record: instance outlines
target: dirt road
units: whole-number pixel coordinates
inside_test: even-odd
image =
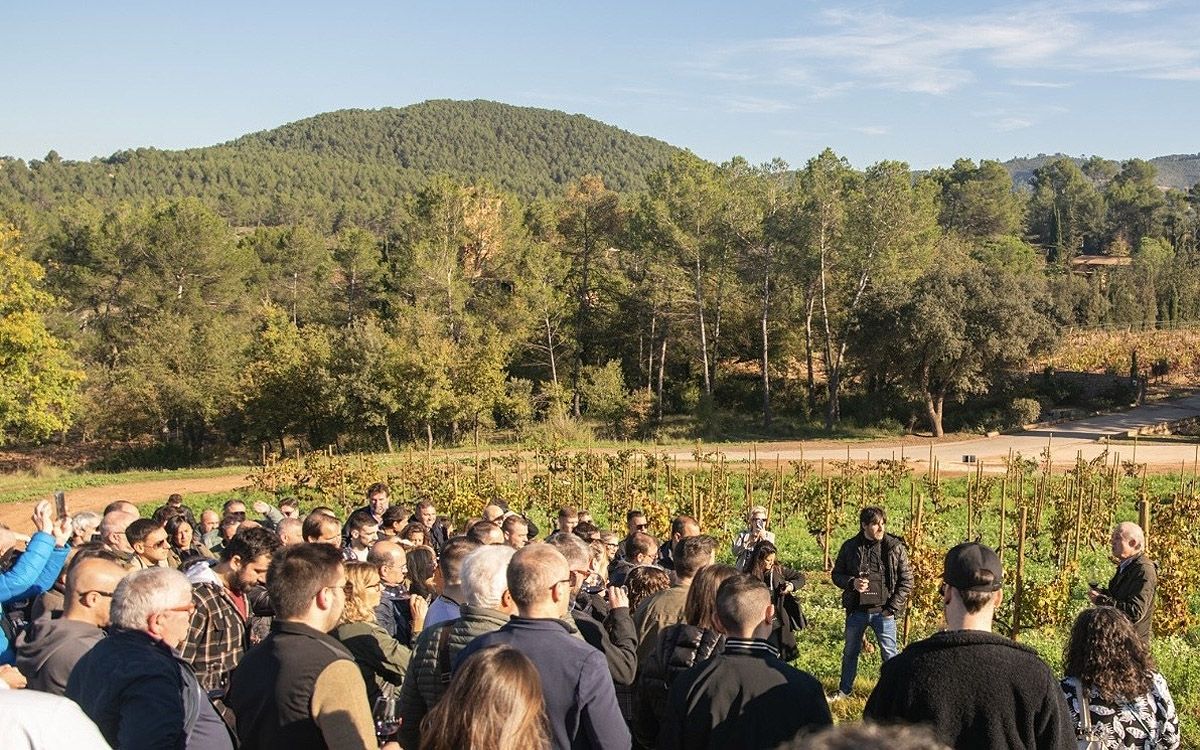
[[[765,443],[757,445],[759,460],[773,460],[777,454],[780,460],[841,460],[868,461],[889,458],[905,458],[919,466],[928,465],[931,453],[944,473],[974,471],[976,463],[983,463],[985,470],[1001,472],[1009,451],[1037,459],[1049,446],[1055,467],[1073,466],[1078,454],[1090,461],[1109,449],[1109,455],[1119,452],[1121,460],[1134,459],[1134,445],[1128,442],[1109,445],[1108,439],[1125,436],[1128,432],[1200,415],[1200,394],[1187,398],[1147,405],[1123,412],[1087,418],[989,438],[941,441],[918,438],[868,444],[848,444],[830,448],[828,441],[817,445],[790,443]],[[1189,443],[1144,443],[1136,447],[1136,460],[1160,471],[1178,471],[1182,463],[1190,470],[1197,455],[1197,442]],[[747,446],[719,446],[730,461],[745,461]],[[681,461],[689,460],[693,453],[689,450],[668,453]]]
[[[71,512],[90,510],[99,512],[109,503],[115,500],[127,500],[136,504],[164,502],[169,494],[179,492],[186,497],[190,494],[201,494],[230,491],[246,485],[244,469],[227,476],[148,481],[129,484],[82,488],[68,492],[67,497]],[[37,501],[0,505],[0,521],[19,531],[27,532],[31,527],[30,517]]]

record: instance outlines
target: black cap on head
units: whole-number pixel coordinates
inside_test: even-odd
[[[957,545],[947,552],[944,562],[943,580],[951,586],[962,591],[990,592],[1002,589],[1003,577],[1000,560],[996,552],[989,547],[975,542],[970,542]]]

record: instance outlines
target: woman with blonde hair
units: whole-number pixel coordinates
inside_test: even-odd
[[[732,544],[732,551],[735,561],[735,566],[740,570],[745,568],[752,553],[759,543],[764,542],[774,543],[775,539],[773,532],[767,530],[768,518],[768,510],[763,506],[757,505],[750,508],[746,516],[747,528],[738,533]]]
[[[529,659],[517,650],[504,644],[482,649],[468,657],[455,672],[446,692],[422,722],[420,750],[548,750],[549,732],[541,683],[537,670]]]
[[[410,649],[395,639],[377,623],[374,610],[381,603],[382,585],[377,567],[369,563],[354,561],[345,563],[346,578],[345,604],[339,624],[333,634],[352,654],[362,673],[372,705],[382,691],[395,689],[401,684],[411,657]]]

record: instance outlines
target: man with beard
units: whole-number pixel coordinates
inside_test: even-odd
[[[264,527],[240,530],[226,545],[218,562],[212,567],[197,565],[188,569],[188,576],[194,585],[193,598],[196,608],[191,616],[187,638],[182,647],[182,658],[192,666],[201,685],[206,690],[216,690],[224,687],[229,673],[239,662],[250,644],[247,622],[252,611],[247,592],[252,588],[265,583],[267,570],[273,553],[282,545],[277,536]]]

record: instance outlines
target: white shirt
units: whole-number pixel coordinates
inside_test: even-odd
[[[65,747],[74,750],[111,750],[95,725],[73,700],[33,690],[21,689],[17,690],[0,690],[0,716],[5,717],[0,723],[0,748],[7,750],[58,750]]]

